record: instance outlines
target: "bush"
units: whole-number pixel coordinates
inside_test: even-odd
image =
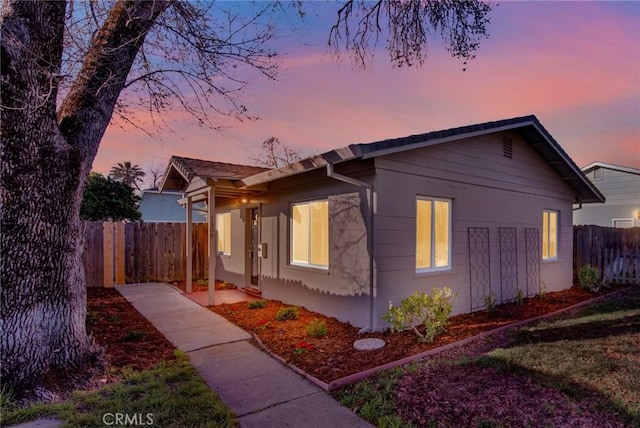
[[[433,288],[431,295],[421,292],[416,292],[407,298],[403,299],[400,306],[394,307],[390,301],[389,310],[382,318],[390,324],[392,332],[412,329],[418,336],[420,341],[432,342],[436,336],[444,331],[448,319],[451,313],[455,294],[451,289],[446,287],[441,289]],[[421,333],[416,327],[421,324],[425,326],[425,334]]]
[[[280,321],[291,320],[295,320],[299,318],[299,308],[294,306],[295,307],[288,307],[282,308],[278,311],[276,316],[276,320]]]
[[[580,284],[582,288],[588,291],[597,291],[602,284],[602,282],[600,279],[600,274],[598,269],[592,265],[586,264],[580,269],[578,273],[578,277]]]
[[[309,336],[316,338],[323,337],[327,335],[327,330],[326,323],[315,318],[306,326],[306,331]]]
[[[248,302],[248,309],[258,309],[266,307],[267,303],[267,301],[265,300],[254,300],[256,301],[252,301]]]

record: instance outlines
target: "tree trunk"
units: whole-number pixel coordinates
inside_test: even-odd
[[[4,2],[1,30],[1,142],[2,170],[0,176],[0,222],[2,229],[0,248],[1,313],[0,324],[0,361],[2,382],[21,389],[42,383],[44,377],[53,370],[65,370],[84,363],[93,351],[85,327],[86,303],[86,287],[82,261],[84,230],[79,214],[85,183],[98,147],[134,59],[149,29],[169,2],[117,2],[103,27],[93,40],[82,69],[56,117],[57,84],[61,65],[65,11],[65,2]]]
[[[2,365],[2,381],[18,387],[30,386],[39,382],[48,370],[82,363],[89,353],[90,343],[85,330],[86,292],[82,261],[83,229],[79,217],[72,214],[79,210],[82,194],[80,158],[76,150],[67,143],[58,128],[55,114],[56,80],[56,64],[60,64],[65,6],[53,3],[47,4],[14,5],[22,19],[3,20],[2,39],[2,131],[1,216],[2,232],[0,269],[2,284],[2,306],[0,353]]]

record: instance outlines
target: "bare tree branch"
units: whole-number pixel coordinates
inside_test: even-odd
[[[386,32],[387,38],[386,48],[395,67],[422,65],[427,57],[428,45],[435,33],[440,37],[453,57],[463,60],[463,64],[473,59],[482,39],[488,37],[489,14],[491,7],[488,3],[478,0],[407,0],[401,1],[379,0],[375,2],[360,0],[347,0],[338,11],[336,22],[331,29],[328,42],[330,48],[335,55],[340,56],[343,49],[349,52],[354,64],[360,68],[365,68],[374,59],[380,36]]]

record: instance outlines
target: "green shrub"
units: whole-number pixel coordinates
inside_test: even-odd
[[[486,309],[488,313],[492,313],[495,311],[496,305],[496,299],[492,291],[489,294],[484,297],[484,301]]]
[[[327,330],[326,323],[315,318],[306,326],[306,331],[309,336],[316,338],[323,337],[327,335]]]
[[[248,308],[251,309],[258,309],[266,307],[267,303],[267,301],[265,300],[254,300],[256,301],[252,301],[248,302]]]
[[[291,320],[295,320],[299,318],[299,308],[294,306],[295,307],[288,307],[282,308],[278,311],[276,316],[276,320],[280,321]]]
[[[600,279],[600,273],[598,269],[592,265],[586,264],[580,269],[578,273],[578,277],[580,284],[582,288],[588,291],[597,291],[602,284],[602,282]]]
[[[524,294],[522,290],[518,288],[515,299],[515,302],[517,306],[522,306],[524,303]]]
[[[448,319],[451,313],[455,294],[451,289],[446,287],[441,289],[433,288],[431,295],[421,292],[416,292],[407,298],[402,300],[400,306],[394,307],[390,301],[389,310],[382,318],[390,324],[392,332],[412,329],[418,336],[420,341],[432,342],[436,336],[444,331]],[[425,328],[425,334],[421,333],[416,326],[422,324]]]

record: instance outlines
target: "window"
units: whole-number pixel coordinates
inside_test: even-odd
[[[418,198],[417,202],[416,217],[416,272],[422,272],[436,270],[443,270],[450,269],[451,237],[451,201],[442,199]]]
[[[292,204],[291,239],[291,263],[296,265],[309,266],[328,269],[328,244],[329,238],[328,217],[328,200],[303,203]]]
[[[231,216],[229,212],[225,213],[216,214],[217,245],[217,252],[221,254],[227,255],[231,255]]]
[[[543,223],[542,256],[543,260],[552,260],[557,259],[558,237],[558,211],[544,210],[543,215]]]

